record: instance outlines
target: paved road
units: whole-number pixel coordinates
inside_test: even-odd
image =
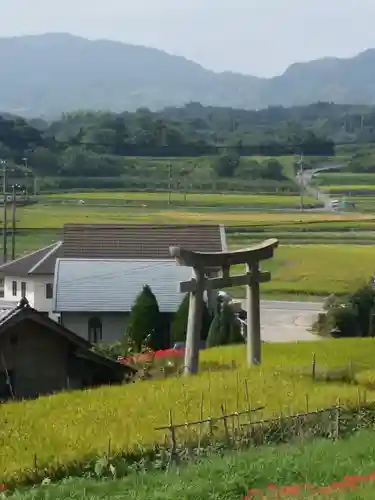
[[[317,336],[308,331],[308,330],[317,317],[317,314],[322,311],[322,304],[309,302],[275,301],[262,300],[261,303],[261,326],[262,340],[266,342],[284,342],[309,341],[320,340]],[[245,301],[242,301],[243,307],[245,307]]]

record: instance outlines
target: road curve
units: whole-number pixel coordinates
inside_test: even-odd
[[[281,343],[301,341],[316,341],[321,339],[309,331],[312,324],[317,318],[318,313],[323,311],[323,303],[287,301],[261,300],[261,333],[263,341],[271,343]],[[242,300],[242,307],[246,308],[246,301]]]

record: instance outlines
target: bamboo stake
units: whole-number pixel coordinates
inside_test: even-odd
[[[317,354],[313,353],[312,364],[312,379],[315,380],[316,378],[316,355]]]
[[[175,429],[173,425],[172,410],[169,410],[169,427],[171,438],[171,442],[172,446],[171,451],[170,458],[168,466],[168,470],[171,465],[175,456],[176,452],[177,444],[176,442]]]
[[[227,417],[225,413],[225,409],[223,403],[221,406],[222,416],[224,427],[226,438],[226,439],[228,443],[230,442],[230,438],[227,421]]]
[[[198,451],[198,456],[200,456],[201,450],[201,444],[202,428],[202,424],[200,424],[199,427],[198,444],[198,448],[197,453]],[[200,413],[200,420],[203,421],[203,414],[204,398],[204,394],[202,390],[201,396]]]

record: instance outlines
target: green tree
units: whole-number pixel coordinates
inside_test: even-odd
[[[179,342],[185,342],[186,340],[187,325],[188,321],[189,305],[189,294],[186,294],[183,299],[177,311],[174,316],[171,327],[171,340],[172,344]],[[201,340],[206,341],[212,318],[207,306],[206,302],[204,302],[202,316]]]
[[[225,153],[219,156],[214,165],[214,169],[218,177],[233,177],[236,170],[240,163],[240,156],[234,152],[229,153]]]
[[[150,335],[150,347],[155,350],[162,348],[164,343],[162,334],[159,307],[156,298],[151,289],[148,285],[145,285],[140,293],[137,297],[132,308],[126,330],[126,336],[131,339],[134,343],[139,353],[145,340]]]
[[[229,304],[223,303],[216,313],[210,327],[207,340],[207,347],[212,347],[222,345],[227,345],[231,344],[244,343],[239,323],[232,309]]]

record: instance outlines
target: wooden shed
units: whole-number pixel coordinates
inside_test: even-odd
[[[0,400],[35,398],[39,396],[53,393],[68,389],[81,389],[108,384],[117,384],[134,375],[136,370],[130,366],[124,365],[93,352],[92,345],[84,339],[52,320],[46,315],[37,311],[29,306],[27,301],[23,300],[18,307],[11,311],[0,319]]]

